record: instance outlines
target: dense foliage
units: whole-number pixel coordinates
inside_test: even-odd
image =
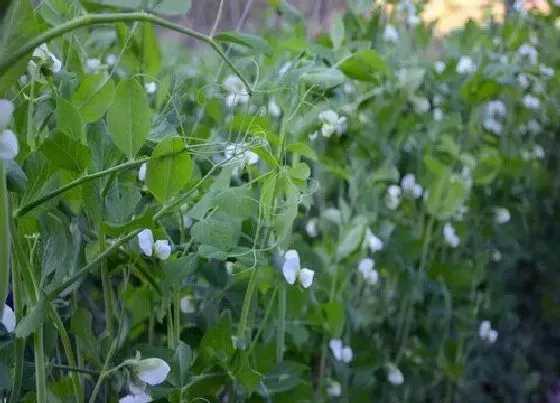
[[[34,10],[31,0],[20,0],[6,10],[0,40],[0,268],[0,299],[5,300],[0,329],[0,397],[31,402],[117,401],[222,402],[346,401],[357,402],[493,401],[524,402],[556,398],[560,355],[558,247],[558,158],[560,37],[557,26],[560,9],[552,0],[549,15],[513,10],[504,23],[467,24],[461,29],[438,38],[434,25],[421,22],[422,7],[403,0],[390,10],[351,0],[346,14],[333,14],[330,30],[309,40],[304,18],[286,1],[272,0],[263,21],[275,29],[253,34],[234,32],[197,33],[162,18],[188,12],[189,1],[164,0],[143,11],[122,10],[123,0],[45,0]],[[159,41],[157,33],[168,28],[201,41],[194,46],[171,40]]]

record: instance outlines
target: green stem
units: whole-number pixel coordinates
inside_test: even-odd
[[[257,269],[253,267],[246,292],[244,298],[240,320],[238,330],[238,339],[243,342],[244,345],[247,345],[245,338],[246,336],[249,313],[253,295],[256,288],[257,280]]]
[[[278,301],[278,323],[277,334],[276,357],[276,361],[279,362],[283,361],[284,347],[285,343],[286,321],[286,304],[287,306],[286,296],[287,292],[285,283],[282,283],[280,286]]]
[[[175,342],[175,346],[179,346],[180,342],[181,325],[181,321],[180,300],[181,300],[180,287],[176,285],[174,291],[174,300],[173,304],[174,312],[173,318],[174,317]]]
[[[38,403],[47,403],[46,375],[45,366],[45,359],[43,339],[43,325],[40,325],[37,329],[34,334],[34,346],[35,368],[36,399]]]
[[[108,267],[107,266],[106,259],[102,259],[100,263],[101,267],[100,271],[101,273],[102,287],[105,307],[106,329],[111,338],[114,334],[113,301],[112,295],[111,284]],[[102,252],[105,248],[106,244],[105,235],[104,231],[100,230],[100,251]]]
[[[172,350],[174,351],[176,346],[175,345],[175,335],[173,323],[172,311],[172,305],[171,301],[169,301],[167,309],[167,345],[168,349]]]
[[[78,17],[71,21],[53,27],[47,31],[31,40],[3,59],[0,63],[0,76],[3,76],[10,68],[40,45],[74,30],[91,25],[108,24],[122,22],[134,22],[138,21],[152,23],[194,38],[206,43],[213,48],[226,63],[242,81],[250,94],[252,89],[249,84],[230,60],[224,53],[217,42],[209,36],[180,25],[168,21],[154,15],[143,12],[138,12],[134,13],[118,13],[96,14],[88,14]]]
[[[0,314],[2,313],[8,292],[9,280],[10,246],[9,212],[9,201],[6,177],[6,170],[2,159],[0,159]]]

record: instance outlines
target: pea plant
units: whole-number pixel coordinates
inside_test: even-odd
[[[328,29],[311,38],[304,16],[286,1],[271,0],[261,16],[275,28],[260,27],[260,35],[218,29],[226,1],[219,2],[215,22],[206,34],[172,22],[169,17],[187,14],[191,1],[53,0],[17,0],[5,11],[0,36],[0,301],[0,397],[12,402],[160,402],[493,401],[525,401],[545,393],[559,367],[546,353],[560,345],[546,330],[559,319],[555,303],[560,276],[554,272],[558,194],[557,133],[560,83],[556,74],[559,6],[552,1],[546,14],[515,7],[504,22],[469,23],[455,32],[437,37],[435,24],[422,21],[423,4],[400,0],[388,8],[353,0],[344,14],[333,13]],[[520,270],[542,273],[542,280],[521,282]],[[173,30],[178,40],[162,35]]]

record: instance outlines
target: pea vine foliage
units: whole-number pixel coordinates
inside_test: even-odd
[[[163,70],[161,52],[153,29],[156,25],[191,37],[209,45],[232,73],[224,82],[227,108],[247,103],[253,88],[223,48],[232,45],[256,53],[271,53],[270,45],[260,37],[234,32],[202,34],[147,12],[113,13],[104,6],[82,5],[78,2],[45,1],[36,9],[26,0],[13,2],[5,18],[0,66],[0,93],[7,99],[0,101],[0,199],[2,208],[0,238],[0,300],[14,299],[2,308],[2,323],[13,336],[13,355],[0,368],[12,367],[9,385],[0,385],[15,403],[23,395],[24,355],[32,342],[36,401],[47,402],[56,392],[75,401],[119,398],[123,401],[150,401],[153,396],[167,396],[172,402],[210,395],[236,385],[251,394],[264,379],[251,363],[255,340],[251,313],[257,289],[257,274],[275,255],[283,259],[283,249],[303,198],[308,197],[310,169],[300,158],[316,158],[308,145],[286,142],[289,119],[278,125],[279,136],[259,116],[235,116],[229,123],[229,140],[207,139],[194,128],[185,128],[183,112],[176,107],[182,82]],[[235,270],[242,284],[248,281],[244,298],[225,309],[210,306],[209,323],[196,355],[184,341],[185,325],[180,318],[195,309],[194,284],[189,281],[195,271],[222,270],[205,274],[211,286],[222,283],[228,271]],[[289,283],[311,287],[315,272],[300,266],[298,252],[289,250],[282,271]],[[166,1],[152,9],[158,13],[176,3],[181,14],[187,2]],[[89,51],[107,45],[105,61],[87,55]],[[240,310],[235,337],[230,309]],[[286,312],[286,288],[276,285],[274,295],[281,294]],[[53,385],[51,381],[57,370],[66,375]],[[109,380],[119,381],[119,387],[102,388]],[[59,352],[56,359],[50,340],[55,340]],[[278,347],[278,361],[282,362],[283,346]],[[302,104],[291,105],[293,115]]]

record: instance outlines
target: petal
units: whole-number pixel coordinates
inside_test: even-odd
[[[157,240],[154,245],[155,256],[160,259],[162,260],[166,260],[170,256],[172,249],[168,241],[166,240]]]
[[[365,273],[369,272],[374,266],[374,260],[370,258],[364,258],[359,262],[359,266],[358,268],[361,274],[365,277]]]
[[[6,305],[4,305],[4,310],[3,308],[1,322],[4,326],[5,327],[7,332],[9,333],[13,333],[15,329],[16,325],[16,320],[14,312],[10,306]]]
[[[303,268],[299,273],[299,278],[301,283],[304,288],[308,288],[312,285],[315,272],[312,270],[305,268]]]
[[[284,256],[286,260],[297,259],[299,262],[299,255],[297,251],[293,249],[287,250]]]
[[[0,159],[12,159],[18,155],[19,149],[18,142],[17,138],[12,130],[6,129],[0,133]]]
[[[146,256],[151,257],[153,253],[154,240],[152,231],[149,229],[145,229],[138,233],[137,236],[140,248]]]
[[[0,99],[0,129],[6,126],[9,121],[11,120],[14,109],[14,106],[12,102],[8,100],[2,99]]]
[[[147,169],[147,164],[145,163],[143,163],[140,167],[138,171],[138,180],[141,181],[145,181]]]
[[[352,350],[348,345],[341,350],[341,360],[345,363],[349,363],[352,361],[353,357],[353,352]]]
[[[335,360],[339,361],[341,360],[342,348],[342,341],[339,339],[331,339],[329,342],[329,346],[333,355],[335,359]]]
[[[491,329],[491,324],[489,321],[485,320],[486,321],[482,321],[479,328],[479,336],[483,339],[487,338],[489,333]]]
[[[288,284],[292,285],[295,283],[297,275],[299,271],[299,262],[294,259],[290,259],[292,260],[286,260],[284,263],[282,270],[283,275],[285,279]]]
[[[182,298],[181,297],[180,306],[181,311],[185,314],[192,314],[196,312],[196,308],[192,301],[193,300],[192,296],[186,296]]]
[[[134,382],[129,382],[128,386],[128,390],[134,395],[140,395],[144,394],[146,389],[146,384],[143,382],[138,381]]]
[[[149,358],[151,359],[140,360],[136,365],[136,374],[139,379],[144,382],[150,385],[156,385],[161,383],[165,381],[170,370],[169,366],[164,360],[157,358]]]

